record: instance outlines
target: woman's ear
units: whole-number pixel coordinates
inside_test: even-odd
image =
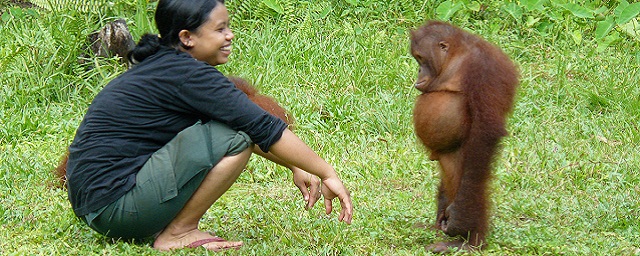
[[[180,44],[183,48],[188,49],[192,47],[193,47],[193,42],[191,39],[191,32],[188,30],[181,30],[178,35],[180,40]]]

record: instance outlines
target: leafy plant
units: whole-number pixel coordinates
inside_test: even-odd
[[[596,31],[596,38],[601,39],[606,38],[614,27],[618,26],[623,31],[636,40],[640,40],[640,28],[637,17],[640,13],[640,2],[629,4],[626,0],[622,0],[616,8],[608,12],[612,15],[606,16],[601,14],[597,14],[598,21]]]
[[[73,10],[85,12],[95,12],[101,9],[106,5],[114,5],[114,1],[94,0],[28,0],[32,3],[41,8],[48,10],[56,11]]]
[[[483,6],[477,1],[468,1],[470,0],[454,1],[448,0],[441,3],[436,9],[436,17],[441,20],[450,20],[456,13],[465,12],[479,12]]]
[[[248,0],[244,1],[227,1],[226,4],[233,13],[233,19],[248,21],[254,21],[283,22],[295,24],[300,24],[307,20],[323,20],[329,18],[339,19],[351,22],[364,23],[374,23],[378,20],[384,17],[392,17],[401,22],[413,22],[420,21],[427,17],[434,5],[433,1],[412,0],[402,1],[358,0],[327,0],[321,1],[299,0]]]
[[[295,23],[300,20],[300,14],[305,12],[298,11],[307,9],[301,7],[307,3],[307,1],[289,0],[246,0],[244,1],[227,1],[225,4],[227,5],[228,9],[232,11],[232,16],[234,20],[240,20],[269,21],[274,22],[274,21],[290,23]]]
[[[439,4],[436,10],[436,15],[439,19],[446,20],[463,17],[470,17],[469,14],[476,14],[491,9],[503,11],[515,22],[528,28],[536,28],[540,34],[548,34],[553,29],[565,31],[565,36],[571,39],[575,44],[580,45],[584,39],[584,35],[591,35],[598,43],[598,51],[602,51],[614,42],[622,38],[619,32],[613,30],[616,28],[635,40],[640,41],[640,27],[638,23],[638,17],[640,13],[640,2],[631,4],[624,0],[620,0],[616,3],[597,1],[583,1],[567,2],[567,0],[515,0],[507,1],[499,5],[494,5],[498,2],[491,2],[492,6],[481,4],[477,1],[465,0],[448,0]],[[569,27],[569,21],[574,21],[587,25],[590,29],[585,31],[583,26],[577,26]]]

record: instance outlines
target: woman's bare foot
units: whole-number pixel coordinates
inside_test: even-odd
[[[240,241],[227,241],[219,237],[213,235],[209,233],[195,229],[184,233],[175,235],[164,232],[159,234],[154,243],[153,248],[164,251],[185,248],[195,248],[201,246],[209,250],[216,251],[240,247],[244,244]]]

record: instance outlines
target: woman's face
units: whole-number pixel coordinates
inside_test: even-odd
[[[226,7],[222,4],[218,3],[218,5],[210,12],[208,20],[195,31],[184,30],[180,32],[180,39],[184,45],[191,46],[185,51],[191,54],[194,58],[208,63],[213,66],[226,63],[231,52],[231,42],[234,36],[229,27],[229,15]]]

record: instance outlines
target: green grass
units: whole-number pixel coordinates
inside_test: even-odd
[[[365,13],[339,18],[345,8],[336,8],[325,17],[317,16],[329,4],[322,2],[308,6],[309,15],[290,23],[258,19],[234,20],[234,52],[229,63],[219,67],[224,73],[241,76],[253,82],[264,93],[277,99],[297,118],[296,133],[333,166],[350,189],[356,210],[352,226],[336,222],[336,212],[325,218],[322,202],[307,212],[287,170],[255,157],[233,187],[205,215],[201,227],[227,238],[245,241],[243,249],[224,253],[246,255],[421,255],[426,245],[445,238],[441,233],[420,227],[434,222],[435,192],[439,176],[436,163],[429,160],[413,133],[411,115],[416,92],[412,86],[418,67],[408,53],[408,31],[421,23],[430,13]],[[635,38],[626,38],[599,52],[595,40],[585,39],[579,46],[559,27],[544,36],[532,28],[522,28],[489,12],[484,19],[453,20],[501,46],[521,68],[521,83],[514,111],[509,121],[510,136],[505,138],[495,168],[492,190],[492,230],[485,255],[640,255],[640,46]],[[91,59],[92,70],[76,62],[88,34],[116,16],[127,18],[135,38],[152,29],[147,5],[126,5],[131,8],[92,15],[73,11],[64,14],[26,8],[19,14],[1,4],[1,13],[14,13],[0,22],[0,139],[0,255],[60,254],[79,255],[159,255],[148,245],[150,241],[114,241],[98,235],[73,216],[65,191],[49,187],[54,178],[51,172],[70,141],[91,99],[107,82],[125,70],[115,60]],[[579,28],[585,24],[568,20],[562,24]],[[183,250],[175,254],[206,253],[202,250]],[[425,6],[417,6],[415,12],[426,10]]]

